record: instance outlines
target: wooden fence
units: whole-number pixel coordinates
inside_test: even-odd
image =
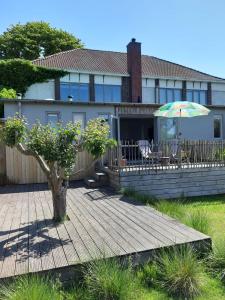
[[[30,156],[26,156],[20,153],[17,149],[13,148],[6,147],[0,144],[0,184],[6,183],[17,184],[37,183],[41,183],[46,182],[46,177],[36,160]],[[77,156],[76,163],[71,179],[77,180],[82,179],[87,175],[88,168],[91,164],[93,160],[92,156],[86,152],[80,152]]]

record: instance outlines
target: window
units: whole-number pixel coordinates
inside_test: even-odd
[[[49,126],[56,127],[57,123],[60,121],[59,114],[58,112],[48,112],[47,115],[47,123],[51,125]]]
[[[177,128],[177,123],[175,119],[171,118],[160,118],[160,139],[163,140],[174,139],[176,138]]]
[[[155,103],[155,88],[153,87],[142,87],[142,102],[145,103]]]
[[[187,100],[188,101],[193,102],[197,102],[197,103],[205,105],[206,103],[206,91],[202,90],[187,90],[186,94]]]
[[[108,113],[100,113],[98,114],[100,119],[101,117],[105,122],[109,123],[110,118],[110,114]]]
[[[99,84],[95,84],[95,101],[98,102],[121,102],[121,86],[119,85],[111,85]]]
[[[86,113],[82,112],[75,112],[77,113],[73,113],[73,121],[74,123],[78,123],[79,122],[81,127],[80,127],[82,131],[85,128],[86,124]]]
[[[222,137],[222,116],[220,115],[214,115],[214,121],[213,119],[214,125],[213,123],[214,129],[214,138],[217,139],[221,139]]]
[[[89,84],[87,83],[69,83],[61,82],[60,85],[60,91],[61,99],[64,100],[68,100],[68,96],[72,96],[73,97],[73,101],[88,102],[89,100]]]
[[[183,100],[181,98],[182,92],[181,94],[181,89],[174,89],[164,88],[160,88],[159,91],[159,103],[162,104],[169,102],[179,101]]]

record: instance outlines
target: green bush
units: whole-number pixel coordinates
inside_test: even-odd
[[[59,300],[63,300],[62,295],[59,290],[59,284],[52,281],[44,277],[33,276],[31,277],[24,277],[17,280],[12,284],[8,286],[1,287],[0,292],[0,299],[3,300]]]
[[[225,238],[221,239],[217,239],[213,244],[213,250],[210,254],[207,261],[207,265],[212,273],[218,275],[219,275],[223,282],[225,282]]]
[[[179,249],[174,249],[168,252],[164,252],[160,257],[158,263],[158,279],[162,286],[169,294],[180,297],[183,299],[187,298],[191,298],[200,293],[202,273],[202,267],[198,261],[193,251],[190,247],[182,247]]]
[[[131,265],[125,266],[122,265],[114,259],[108,260],[104,259],[98,261],[92,262],[89,266],[84,275],[86,288],[87,288],[90,299],[113,300],[141,299],[140,295],[141,291],[140,285],[138,280],[134,276]]]
[[[199,210],[194,210],[187,214],[187,215],[184,221],[185,221],[186,225],[187,225],[205,234],[208,234],[210,227],[210,223],[208,214],[203,210],[201,210],[197,209]]]
[[[198,261],[191,247],[181,247],[178,249],[174,248],[170,250],[164,251],[157,257],[155,262],[152,262],[142,267],[138,273],[138,277],[140,278],[141,282],[150,287],[155,288],[159,290],[163,290],[169,294],[175,297],[179,297],[182,299],[188,299],[193,297],[200,293],[201,285],[203,276],[202,267]]]

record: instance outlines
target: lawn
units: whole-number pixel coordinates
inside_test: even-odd
[[[214,243],[214,251],[209,256],[199,259],[192,249],[187,247],[177,250],[173,249],[170,253],[164,252],[157,258],[155,262],[151,262],[143,267],[134,270],[131,264],[122,267],[116,260],[97,262],[92,263],[89,267],[83,270],[83,279],[79,282],[75,282],[73,286],[65,290],[57,283],[40,278],[22,279],[7,287],[2,287],[0,291],[0,299],[5,300],[52,300],[50,299],[63,300],[130,300],[166,300],[185,299],[208,300],[216,300],[225,299],[225,281],[223,277],[225,266],[225,196],[202,197],[174,200],[158,200],[126,190],[124,194],[152,206],[161,211],[178,219],[182,222],[211,236]]]

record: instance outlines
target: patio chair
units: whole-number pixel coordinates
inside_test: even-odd
[[[183,150],[184,149],[178,150],[180,149],[178,148],[183,146],[179,145],[179,141],[178,139],[174,139],[170,141],[170,145],[171,151],[172,160],[175,160],[173,161],[178,162],[179,160],[179,151],[180,151],[180,156],[181,162],[185,162],[189,163],[189,157],[188,152]]]
[[[161,152],[152,152],[150,144],[148,140],[138,140],[137,143],[139,150],[143,159],[148,159],[152,161],[152,162],[157,161],[157,163],[159,159],[162,154]]]

